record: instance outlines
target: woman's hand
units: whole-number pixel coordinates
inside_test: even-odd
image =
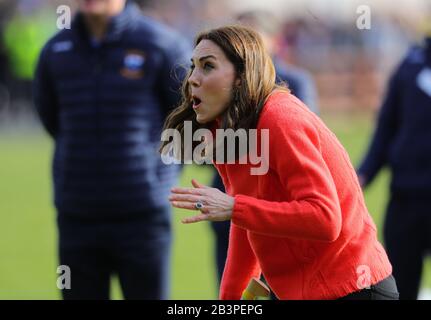
[[[181,220],[184,223],[193,223],[203,221],[223,221],[231,219],[234,202],[234,198],[222,192],[216,188],[212,188],[201,184],[194,179],[191,181],[194,188],[185,188],[175,187],[171,189],[172,194],[169,199],[173,207],[194,210],[200,210],[200,214]],[[198,203],[202,204],[202,209],[197,209],[196,204]]]

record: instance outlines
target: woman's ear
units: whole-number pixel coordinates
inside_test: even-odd
[[[235,86],[239,87],[241,84],[241,80],[238,76],[238,78],[236,78],[235,82]]]

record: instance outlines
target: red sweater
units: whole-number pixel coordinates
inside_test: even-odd
[[[230,234],[228,254],[221,285],[220,299],[239,299],[251,277],[259,277],[262,272],[278,299],[334,299],[362,289],[361,284],[369,285],[374,284],[390,275],[392,268],[384,249],[377,239],[376,227],[366,208],[362,191],[348,155],[333,133],[299,100],[292,95],[284,92],[274,92],[263,107],[257,129],[269,128],[269,172],[263,175],[251,175],[250,168],[260,166],[248,164],[215,164],[225,184],[227,193],[235,197]],[[257,141],[260,146],[260,134]],[[369,283],[363,281],[368,277]]]

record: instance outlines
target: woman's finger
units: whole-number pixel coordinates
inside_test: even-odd
[[[171,189],[172,194],[173,193],[180,194],[192,194],[199,195],[203,194],[204,190],[199,188],[189,188],[175,187]]]
[[[195,179],[192,179],[191,181],[192,185],[196,188],[202,188],[206,189],[211,188],[200,183]]]
[[[188,224],[189,223],[194,223],[203,221],[207,221],[211,220],[212,216],[207,214],[200,214],[195,216],[184,218],[182,221],[182,223]]]
[[[176,208],[184,209],[195,210],[199,210],[195,207],[195,203],[191,202],[190,202],[175,201],[171,202],[172,206]]]
[[[169,196],[169,200],[172,201],[180,201],[197,202],[202,202],[204,205],[205,203],[205,202],[202,196],[186,194],[172,194]]]
[[[203,213],[205,214],[209,214],[214,208],[213,207],[205,206],[205,204],[203,208],[199,209],[196,208],[196,202],[191,202],[183,201],[185,202],[179,201],[171,201],[172,206],[177,208],[193,210],[199,210]]]

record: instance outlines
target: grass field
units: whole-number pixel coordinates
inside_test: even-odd
[[[51,199],[50,163],[52,148],[51,140],[39,130],[31,134],[15,133],[0,133],[0,299],[59,299],[60,295],[56,287],[57,269],[55,214]],[[215,266],[213,258],[213,234],[208,224],[182,225],[179,220],[188,212],[175,209],[173,218],[174,224],[174,238],[171,299],[213,299],[217,297]],[[353,162],[356,166],[367,146],[373,123],[371,116],[348,114],[324,114],[323,119],[336,134],[349,153]],[[365,194],[368,207],[380,231],[387,198],[388,173],[383,171]],[[192,177],[207,184],[211,178],[209,169],[187,165],[181,178],[181,185],[188,185]],[[423,287],[431,287],[431,264],[427,260],[426,272],[423,282]],[[116,279],[113,279],[113,298],[118,300],[121,296]]]

